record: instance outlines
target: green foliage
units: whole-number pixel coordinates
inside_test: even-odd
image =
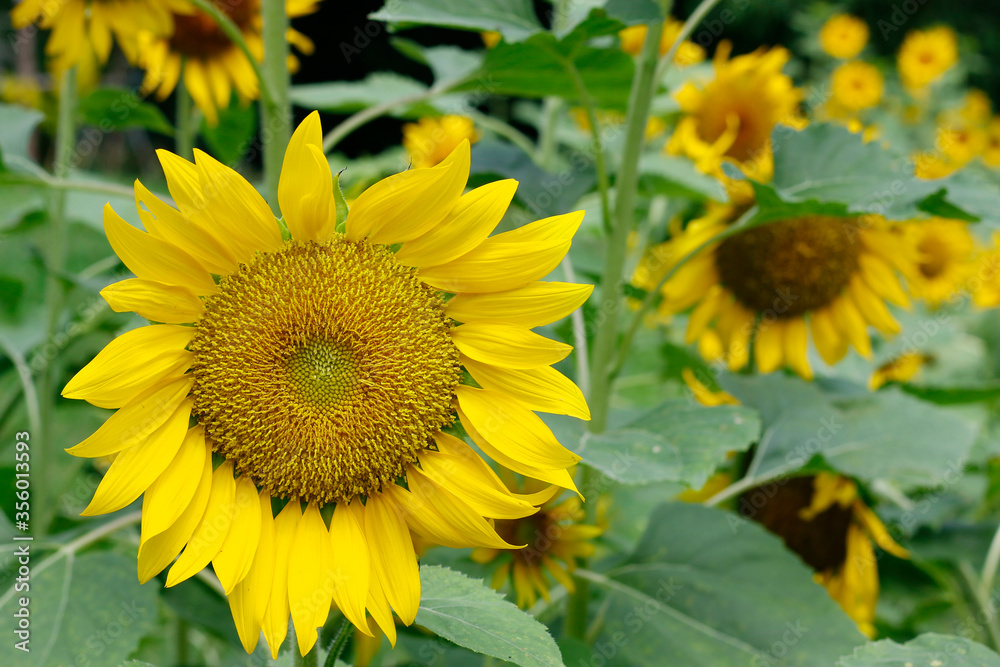
[[[871,643],[857,648],[852,656],[843,657],[837,663],[837,667],[865,667],[875,665],[886,667],[898,667],[946,665],[950,667],[993,667],[1000,666],[1000,656],[980,644],[961,637],[930,633],[915,638],[903,644],[887,639]]]
[[[104,132],[125,130],[135,128],[143,128],[167,136],[173,136],[173,127],[159,108],[153,104],[140,98],[135,91],[130,89],[105,87],[96,89],[79,101],[78,111],[84,123],[94,126]]]
[[[251,147],[258,125],[258,115],[255,105],[244,105],[234,100],[228,108],[219,111],[219,123],[213,127],[203,120],[199,131],[213,156],[225,164],[236,165]]]
[[[384,21],[400,27],[405,27],[409,24],[432,25],[478,31],[498,31],[509,41],[518,41],[543,29],[529,0],[484,0],[480,2],[469,3],[462,0],[401,0],[389,4],[384,8],[370,15],[371,19]]]

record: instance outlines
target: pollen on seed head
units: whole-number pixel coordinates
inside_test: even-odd
[[[778,317],[790,318],[830,304],[841,294],[857,271],[861,244],[845,232],[852,219],[816,215],[786,220],[754,228],[731,237],[721,243],[715,254],[715,262],[722,284],[730,290],[741,304],[758,313],[775,312]]]
[[[400,477],[437,430],[453,423],[453,391],[462,376],[441,296],[423,284],[412,269],[400,265],[386,247],[348,241],[341,235],[326,244],[291,242],[278,252],[263,253],[220,282],[220,292],[206,301],[206,309],[190,347],[194,355],[194,411],[215,451],[234,461],[237,468],[274,496],[327,503],[373,493]]]

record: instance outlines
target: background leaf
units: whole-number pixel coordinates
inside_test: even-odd
[[[499,31],[507,41],[519,41],[542,29],[530,0],[478,0],[471,2],[464,0],[396,0],[370,15],[370,19],[385,21],[398,27],[406,27],[410,24],[430,25],[478,31]]]
[[[843,657],[837,664],[838,667],[865,667],[877,665],[881,667],[930,667],[939,665],[943,667],[1000,667],[1000,656],[980,644],[958,636],[927,633],[901,645],[889,639],[877,641],[857,648],[852,656]]]

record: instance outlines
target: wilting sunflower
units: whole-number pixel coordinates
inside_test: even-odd
[[[642,24],[629,27],[619,32],[619,36],[622,50],[631,55],[638,55],[646,38],[648,27]],[[705,57],[705,51],[703,47],[690,41],[684,41],[678,48],[674,56],[674,64],[682,66],[688,66],[702,62]],[[668,17],[664,23],[659,46],[659,54],[662,56],[669,52],[683,29],[684,23],[672,17]]]
[[[897,56],[897,65],[904,85],[912,92],[919,92],[938,79],[958,61],[958,50],[956,33],[945,25],[925,30],[914,30],[907,34]]]
[[[571,347],[532,333],[531,328],[564,317],[587,300],[591,286],[541,281],[567,253],[583,212],[552,217],[488,238],[514,195],[516,181],[499,181],[462,194],[469,174],[469,143],[463,142],[440,166],[392,175],[362,192],[339,228],[330,167],[321,150],[323,134],[315,112],[297,128],[286,151],[278,191],[283,218],[278,222],[255,189],[235,172],[199,151],[193,164],[166,151],[159,154],[176,211],[135,182],[137,210],[147,232],[136,229],[106,206],[105,227],[111,246],[135,276],[101,292],[115,311],[134,311],[156,324],[131,330],[114,340],[69,382],[62,395],[119,411],[70,453],[91,458],[119,452],[84,515],[118,511],[145,493],[138,567],[142,583],[170,566],[166,586],[179,584],[213,562],[245,648],[253,651],[262,628],[274,655],[285,637],[290,612],[302,654],[311,649],[333,603],[364,633],[377,626],[394,642],[392,612],[412,624],[420,600],[420,584],[410,531],[446,546],[514,548],[496,534],[489,520],[522,518],[536,512],[532,497],[512,494],[468,444],[448,432],[457,418],[481,450],[506,469],[564,488],[576,490],[567,469],[580,459],[558,443],[534,410],[590,418],[587,406],[577,386],[549,366],[569,354]]]
[[[850,59],[855,57],[864,49],[869,37],[869,29],[866,23],[861,19],[852,15],[844,14],[838,14],[827,20],[821,29],[819,35],[821,47],[827,54],[839,59]]]
[[[862,61],[851,61],[838,66],[831,75],[831,106],[847,114],[853,114],[877,105],[882,98],[884,83],[882,75],[876,67]]]
[[[157,99],[163,100],[173,91],[183,72],[183,83],[211,126],[218,123],[218,109],[228,107],[233,89],[243,103],[255,99],[259,96],[258,82],[251,64],[241,50],[230,41],[210,16],[192,7],[173,15],[174,33],[164,36],[149,32],[140,32],[139,39],[142,51],[140,65],[147,71],[142,85],[144,94],[156,93]],[[216,7],[231,19],[240,30],[249,49],[258,61],[263,59],[261,0],[212,0]],[[286,0],[286,10],[292,19],[315,12],[320,0]],[[287,34],[289,42],[305,54],[313,53],[313,43],[304,35],[290,28]],[[290,72],[298,71],[298,59],[290,54],[288,65]]]
[[[741,513],[758,522],[783,539],[787,547],[796,553],[816,571],[815,580],[826,588],[830,595],[857,624],[859,629],[871,638],[875,635],[874,620],[879,591],[877,560],[872,543],[897,558],[909,558],[909,554],[893,540],[883,523],[859,496],[856,484],[848,478],[836,474],[823,472],[811,477],[800,477],[787,480],[765,494],[752,490],[745,493],[737,505]]]
[[[593,556],[595,547],[592,540],[604,532],[603,523],[607,505],[603,497],[598,500],[597,525],[584,524],[585,514],[579,497],[574,495],[562,499],[555,497],[544,504],[536,514],[521,518],[495,521],[495,528],[500,537],[513,544],[526,545],[523,549],[506,550],[487,547],[476,548],[471,556],[474,561],[483,564],[495,562],[499,565],[494,572],[491,584],[498,591],[510,578],[512,582],[518,606],[528,608],[534,605],[539,596],[546,601],[550,600],[548,575],[572,593],[575,589],[572,574],[576,566],[576,559]],[[513,494],[521,490],[513,480],[508,479],[508,486]],[[548,492],[543,489],[534,489],[536,498]]]
[[[789,58],[789,52],[780,47],[762,49],[730,59],[731,44],[724,40],[717,49],[714,60],[715,78],[702,89],[688,81],[676,95],[684,114],[667,145],[667,152],[689,156],[702,171],[722,176],[721,163],[726,157],[741,165],[745,172],[760,180],[768,180],[771,176],[759,167],[763,163],[770,164],[770,134],[778,122],[800,127],[804,123],[797,110],[803,94],[781,70]]]
[[[757,367],[763,374],[787,366],[806,379],[813,377],[807,351],[810,330],[816,350],[827,363],[834,364],[845,355],[850,344],[865,358],[872,354],[868,330],[871,325],[887,336],[899,332],[899,327],[886,306],[886,301],[905,307],[909,301],[896,274],[910,270],[912,265],[904,243],[878,218],[841,218],[813,215],[762,225],[707,246],[677,271],[662,287],[661,312],[676,313],[691,309],[685,340],[698,343],[700,352],[709,360],[724,359],[732,371],[744,367],[749,363],[752,344]],[[734,211],[728,218],[706,217],[692,221],[679,235],[650,252],[639,265],[632,279],[636,287],[653,290],[663,275],[687,255],[723,231],[735,215]]]
[[[113,43],[117,42],[131,64],[137,64],[140,52],[136,36],[143,31],[162,37],[170,35],[173,29],[172,12],[183,10],[183,0],[23,0],[10,11],[13,28],[20,29],[35,23],[51,32],[46,44],[46,54],[50,57],[52,70],[57,73],[95,57],[102,64],[107,62]]]
[[[425,117],[414,123],[408,123],[403,126],[403,145],[410,157],[414,168],[434,167],[446,158],[464,139],[474,144],[478,137],[473,121],[466,117],[455,115],[446,115],[439,117]]]
[[[932,218],[900,225],[899,231],[912,248],[916,262],[915,269],[907,273],[908,291],[914,298],[921,299],[936,307],[966,287],[975,270],[974,262],[976,247],[966,222],[940,218]]]

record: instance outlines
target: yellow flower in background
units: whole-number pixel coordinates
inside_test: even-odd
[[[478,138],[473,121],[466,117],[454,115],[447,115],[439,117],[425,117],[414,123],[408,123],[403,126],[403,145],[410,157],[413,166],[419,168],[435,166],[447,157],[459,145],[464,141],[475,143]]]
[[[721,161],[727,157],[749,170],[760,169],[755,164],[770,161],[770,133],[778,122],[800,127],[804,122],[797,112],[803,94],[782,71],[789,58],[788,51],[780,47],[759,49],[752,53],[729,59],[731,43],[724,41],[718,47],[714,60],[715,78],[702,88],[691,82],[687,83],[675,94],[684,114],[667,145],[667,152],[689,156],[703,172],[721,175]]]
[[[909,300],[896,275],[911,270],[912,261],[902,240],[887,230],[883,220],[805,216],[756,227],[709,246],[685,264],[663,285],[661,309],[669,313],[690,312],[685,342],[696,343],[708,361],[725,360],[731,370],[739,370],[749,364],[751,344],[759,372],[768,373],[787,366],[806,379],[813,377],[807,354],[809,335],[820,355],[830,365],[843,358],[851,344],[863,357],[871,356],[869,325],[889,337],[900,330],[885,302],[907,307]],[[703,218],[691,221],[681,234],[653,250],[642,260],[633,277],[633,284],[643,289],[654,289],[661,277],[685,256],[723,231],[735,217],[735,212],[726,220]]]
[[[172,12],[180,9],[182,0],[22,0],[11,11],[11,19],[14,29],[22,29],[34,23],[42,28],[51,30],[45,49],[53,71],[58,73],[95,56],[100,65],[107,62],[113,43],[117,42],[131,64],[138,63],[140,51],[136,37],[142,30],[158,36],[168,36],[173,31]]]
[[[691,368],[685,367],[682,371],[682,377],[685,383],[691,391],[698,403],[707,406],[730,405],[738,405],[740,401],[727,392],[721,390],[717,391],[712,390],[699,380]]]
[[[228,108],[234,89],[243,104],[259,97],[259,85],[251,64],[241,50],[231,42],[208,15],[189,6],[172,17],[177,29],[167,37],[145,30],[138,35],[141,48],[140,66],[147,71],[142,85],[144,94],[156,93],[156,99],[163,100],[173,92],[182,74],[184,85],[210,126],[218,124],[218,109]],[[262,24],[259,0],[213,0],[214,4],[233,21],[240,30],[248,47],[258,60],[263,59]],[[316,11],[320,0],[286,0],[287,14],[293,18],[310,14]],[[287,36],[290,43],[307,55],[313,52],[313,42],[297,31],[289,28]],[[290,54],[288,65],[290,72],[298,71],[298,59]]]
[[[405,624],[413,623],[421,595],[411,532],[448,547],[516,548],[498,536],[490,522],[534,515],[534,498],[511,493],[474,449],[448,431],[457,418],[478,447],[501,466],[550,485],[576,490],[568,471],[580,458],[560,445],[535,411],[590,417],[580,389],[550,366],[572,350],[530,330],[568,315],[588,298],[591,286],[541,281],[565,256],[584,213],[559,215],[490,237],[514,195],[516,181],[498,181],[463,194],[469,172],[469,144],[464,141],[439,167],[407,170],[378,182],[359,195],[340,230],[318,114],[314,112],[295,130],[285,155],[278,191],[286,234],[259,193],[237,173],[197,150],[193,162],[159,151],[175,210],[136,182],[136,205],[145,233],[105,207],[105,228],[110,245],[135,276],[101,291],[115,312],[133,311],[155,323],[118,336],[67,384],[62,395],[118,411],[69,453],[89,458],[118,454],[83,515],[113,513],[144,495],[138,567],[141,583],[169,567],[167,587],[181,583],[211,563],[229,599],[239,636],[249,653],[262,630],[275,656],[292,618],[301,654],[312,648],[333,604],[363,633],[379,629],[395,642],[394,612]],[[466,372],[479,386],[462,384]]]
[[[487,49],[493,49],[502,39],[501,33],[494,31],[487,31],[480,34],[482,39],[482,40]]]
[[[908,33],[897,56],[897,64],[899,72],[905,86],[912,91],[919,91],[935,81],[958,62],[957,36],[952,29],[946,26],[940,26],[926,30],[914,30]]]
[[[1000,306],[1000,233],[994,233],[992,237],[992,243],[990,247],[980,254],[976,266],[976,277],[980,279],[974,283],[973,300],[976,305],[980,307],[991,308]]]
[[[899,230],[905,240],[912,248],[916,260],[914,268],[907,275],[908,291],[913,298],[923,300],[933,307],[938,306],[967,287],[968,282],[974,272],[975,244],[966,222],[940,218],[916,221],[900,225]]]
[[[959,117],[950,117],[940,122],[937,128],[935,148],[942,153],[946,160],[956,165],[963,166],[982,153],[985,147],[988,135],[984,129]]]
[[[624,125],[626,119],[623,113],[616,111],[598,109],[596,113],[598,121],[601,126],[616,125]],[[652,115],[647,122],[644,136],[648,140],[654,138],[664,133],[667,128],[666,122],[661,118]],[[581,131],[588,133],[592,131],[588,115],[585,109],[577,107],[570,110],[570,115]]]
[[[648,29],[646,25],[638,24],[627,28],[619,32],[619,36],[622,50],[631,55],[638,55],[646,38]],[[705,58],[705,51],[703,47],[686,40],[679,47],[674,56],[674,63],[681,66],[688,66],[702,62]],[[684,23],[672,17],[668,17],[664,23],[659,46],[659,55],[662,56],[669,52],[681,33]]]
[[[941,152],[937,151],[926,151],[917,153],[912,156],[914,164],[914,169],[915,175],[919,178],[932,180],[945,177],[953,173],[962,167],[965,163],[957,163]]]
[[[984,142],[982,158],[985,165],[992,168],[1000,167],[1000,117],[994,116],[988,123]]]
[[[869,380],[869,388],[874,391],[889,382],[907,382],[917,375],[927,362],[931,360],[926,354],[912,352],[903,354],[888,363],[884,364],[874,371]]]
[[[982,90],[973,88],[966,93],[963,104],[960,110],[960,115],[966,120],[975,124],[984,125],[990,121],[992,110],[992,104],[988,95]]]
[[[604,518],[607,508],[606,496],[598,499],[597,525],[584,524],[585,514],[579,496],[569,496],[562,499],[556,497],[543,504],[537,514],[521,518],[495,521],[496,532],[507,542],[527,545],[522,549],[509,550],[481,547],[472,552],[471,559],[481,564],[498,563],[491,582],[492,588],[500,590],[509,579],[512,583],[518,607],[526,609],[534,605],[538,598],[550,600],[548,576],[572,593],[575,587],[572,577],[577,558],[586,558],[593,555],[595,547],[592,541],[604,532]],[[544,490],[537,490],[529,496],[536,500],[552,493]],[[520,490],[514,480],[509,480],[508,485],[511,492],[517,494]]]
[[[893,540],[884,524],[859,496],[856,484],[848,478],[834,473],[823,472],[811,477],[800,477],[787,480],[768,493],[768,500],[762,506],[739,502],[741,512],[783,539],[786,545],[816,571],[815,578],[867,636],[875,637],[874,619],[879,592],[878,563],[872,544],[898,558],[908,559],[910,554]]]
[[[861,19],[852,15],[844,14],[838,14],[827,20],[821,29],[819,36],[822,49],[828,54],[839,59],[850,59],[855,57],[864,49],[869,37],[869,29],[866,23]]]
[[[14,75],[5,77],[0,84],[0,100],[7,104],[12,104],[41,110],[43,103],[43,90],[35,77]]]
[[[882,75],[877,68],[870,64],[860,61],[852,61],[841,65],[835,69],[831,77],[831,86],[832,102],[848,112],[853,113],[873,107],[879,103],[883,95],[884,83]]]

